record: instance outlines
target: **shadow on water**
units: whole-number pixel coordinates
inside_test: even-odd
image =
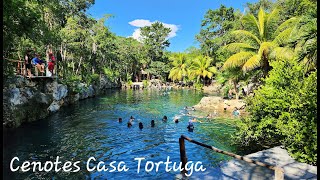
[[[230,145],[229,134],[234,131],[234,127],[222,121],[198,124],[196,122],[194,132],[188,132],[187,127],[189,117],[185,116],[183,107],[196,105],[204,94],[190,90],[173,90],[168,93],[164,93],[160,91],[142,90],[111,90],[105,95],[81,101],[71,106],[62,107],[60,111],[45,119],[27,124],[15,129],[4,132],[3,157],[3,163],[4,179],[89,179],[100,178],[133,179],[150,178],[173,179],[178,172],[166,172],[164,166],[160,166],[159,171],[144,172],[144,162],[141,166],[141,172],[137,174],[137,162],[133,159],[141,157],[154,162],[165,161],[169,155],[171,162],[180,162],[178,138],[183,134],[200,141],[217,147],[227,151],[237,152],[235,148]],[[15,161],[14,166],[21,165],[25,161],[38,161],[42,162],[49,161],[55,161],[58,155],[62,163],[69,161],[73,162],[80,161],[80,171],[75,173],[60,172],[32,172],[32,168],[29,172],[18,172],[12,173],[8,167],[13,157],[18,157],[20,161]],[[204,166],[216,167],[218,163],[229,158],[190,143],[186,143],[188,161],[201,161]],[[124,172],[86,172],[86,164],[89,157],[95,157],[96,161],[90,165],[96,165],[100,160],[108,164],[113,161],[124,161],[130,171]],[[131,128],[126,127],[131,114],[135,119]],[[141,131],[138,127],[139,122],[143,123],[144,127]],[[168,116],[167,123],[161,120],[164,115]],[[173,123],[174,117],[179,117],[179,123]],[[151,127],[150,123],[153,118],[155,122],[155,127]],[[117,121],[120,116],[123,120],[122,124]]]

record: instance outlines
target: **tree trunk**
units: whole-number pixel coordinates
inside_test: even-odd
[[[239,98],[239,94],[237,90],[237,82],[235,81],[233,81],[234,85],[234,91],[236,95],[236,100],[240,99]]]
[[[82,60],[82,56],[81,55],[78,67],[76,71],[76,75],[78,75],[78,72],[80,68]]]

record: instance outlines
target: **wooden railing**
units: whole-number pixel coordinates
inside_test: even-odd
[[[17,65],[15,69],[16,73],[16,74],[20,74],[22,75],[26,73],[25,70],[26,72],[25,67],[25,62],[21,60],[17,60],[5,58],[7,60],[12,63],[17,63]]]
[[[275,171],[275,180],[283,180],[284,178],[284,171],[281,167],[273,166],[268,164],[253,160],[249,158],[238,155],[225,151],[219,149],[209,145],[190,139],[190,138],[183,135],[181,135],[180,139],[179,137],[180,153],[180,159],[182,163],[182,167],[183,169],[182,174],[187,173],[185,169],[185,166],[187,162],[187,159],[185,145],[185,141],[183,140],[186,140],[190,142],[201,146],[215,151],[216,152],[230,156],[243,161],[261,166],[262,166]]]

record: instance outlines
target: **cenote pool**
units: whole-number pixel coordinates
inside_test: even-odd
[[[168,156],[172,162],[180,163],[179,144],[179,137],[183,134],[201,142],[207,143],[223,150],[239,153],[235,147],[231,146],[230,135],[235,129],[231,120],[214,120],[210,122],[195,123],[195,128],[193,132],[188,132],[186,127],[190,117],[184,115],[183,107],[197,104],[204,95],[200,92],[196,92],[192,90],[173,90],[166,94],[160,91],[153,90],[110,90],[105,95],[81,101],[71,106],[63,107],[60,111],[45,119],[22,126],[16,129],[4,132],[3,161],[4,179],[173,179],[178,172],[166,172],[164,166],[160,166],[158,171],[144,172],[144,161],[142,161],[140,173],[137,173],[137,162],[133,158],[143,158],[152,162],[166,161]],[[69,161],[73,162],[80,161],[78,165],[82,169],[78,172],[56,172],[52,171],[48,172],[32,172],[32,169],[26,173],[20,171],[12,173],[9,168],[10,162],[15,156],[19,158],[19,162],[15,160],[14,167],[21,165],[23,161],[38,161],[42,162],[49,161],[55,162],[57,155],[62,163]],[[229,157],[214,152],[186,141],[186,146],[188,161],[201,161],[204,167],[215,167],[221,162],[229,159]],[[96,162],[92,161],[90,167],[97,165],[99,161],[105,162],[107,167],[111,161],[124,161],[129,170],[125,172],[88,172],[86,168],[87,160],[91,157],[95,157]],[[127,128],[127,123],[131,115],[135,117],[132,128]],[[179,116],[181,121],[177,124],[172,121],[175,116]],[[143,122],[144,127],[141,131],[137,125],[139,121]],[[153,118],[156,124],[154,128],[150,128],[150,122]],[[166,123],[161,120],[164,115],[169,117]],[[123,123],[118,122],[119,117],[123,117]]]

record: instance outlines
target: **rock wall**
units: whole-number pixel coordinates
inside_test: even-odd
[[[100,76],[100,82],[95,85],[88,85],[84,83],[79,83],[78,85],[79,93],[71,93],[68,86],[57,82],[57,81],[50,78],[44,79],[34,79],[30,80],[20,76],[15,76],[17,77],[10,78],[4,83],[3,94],[3,128],[12,128],[19,127],[22,123],[35,121],[41,119],[42,119],[59,110],[61,106],[73,104],[80,100],[94,97],[105,92],[103,91],[110,88],[117,88],[121,87],[121,83],[113,83],[105,76]]]

